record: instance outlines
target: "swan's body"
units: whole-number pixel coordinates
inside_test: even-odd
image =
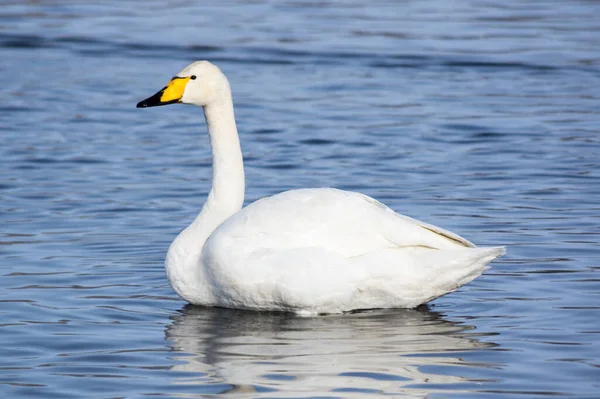
[[[504,253],[504,248],[477,248],[468,241],[450,232],[398,214],[377,201],[362,194],[328,188],[292,190],[259,200],[243,209],[244,187],[243,164],[228,81],[218,68],[204,60],[188,66],[162,90],[152,97],[139,103],[138,108],[180,102],[203,106],[213,150],[213,186],[204,207],[193,223],[180,234],[170,247],[166,261],[167,278],[179,296],[192,304],[263,310],[284,310],[302,313],[336,313],[358,309],[398,307],[412,308],[455,290],[480,275],[491,261]]]

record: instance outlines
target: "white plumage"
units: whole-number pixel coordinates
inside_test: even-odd
[[[177,102],[190,103],[204,107],[214,157],[212,190],[202,210],[194,222],[180,234],[170,247],[166,262],[167,275],[172,286],[182,298],[193,304],[262,310],[282,310],[305,314],[336,313],[359,309],[398,307],[412,308],[455,290],[480,275],[491,261],[504,253],[504,247],[476,248],[472,243],[453,233],[399,214],[377,201],[362,194],[329,188],[292,190],[259,200],[242,209],[244,190],[243,164],[228,81],[217,67],[205,61],[189,65],[157,94],[139,103],[138,108]]]

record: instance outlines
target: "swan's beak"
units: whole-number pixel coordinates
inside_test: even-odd
[[[138,103],[136,108],[142,108],[166,105],[181,102],[185,89],[190,77],[174,77],[164,88],[152,96]]]

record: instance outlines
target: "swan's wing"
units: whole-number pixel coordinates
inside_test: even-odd
[[[459,246],[472,248],[476,247],[473,243],[456,234],[437,226],[426,223],[401,214],[399,214],[380,202],[363,194],[354,192],[345,192],[349,195],[355,196],[365,201],[373,204],[389,213],[393,213],[397,217],[405,221],[406,223],[414,225],[431,232],[441,237],[442,238],[459,245]]]
[[[293,190],[262,199],[248,206],[233,216],[216,229],[207,243],[209,247],[215,240],[221,240],[221,246],[226,245],[237,252],[274,251],[310,247],[320,247],[339,254],[344,257],[352,257],[380,249],[395,247],[423,247],[437,249],[453,249],[475,246],[456,234],[396,213],[392,210],[374,199],[358,193],[326,188]]]

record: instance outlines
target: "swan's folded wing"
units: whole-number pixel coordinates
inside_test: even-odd
[[[390,230],[386,229],[393,241],[397,240],[399,245],[407,241],[406,239],[411,237],[416,238],[415,234],[420,238],[416,240],[422,243],[415,242],[414,246],[429,246],[425,243],[431,241],[431,247],[438,249],[439,244],[445,249],[449,244],[453,247],[462,247],[475,248],[474,244],[460,236],[447,230],[412,218],[401,214],[399,214],[380,202],[363,194],[354,192],[343,192],[347,195],[358,198],[372,205],[388,214],[393,214],[396,218],[387,217],[384,213],[380,218],[384,219],[392,225]],[[402,221],[400,224],[397,219]]]
[[[288,191],[271,197],[264,198],[246,207],[218,227],[211,237],[209,241],[221,240],[220,246],[226,245],[237,254],[248,254],[258,251],[276,251],[309,247],[320,247],[337,253],[347,258],[386,248],[415,246],[436,249],[453,249],[475,246],[456,234],[399,214],[375,200],[362,194],[340,190],[324,189],[305,189]]]
[[[425,223],[418,221],[419,225],[423,228],[432,232],[440,236],[445,239],[465,247],[474,248],[475,246],[474,244],[460,236],[456,234],[436,226]]]

